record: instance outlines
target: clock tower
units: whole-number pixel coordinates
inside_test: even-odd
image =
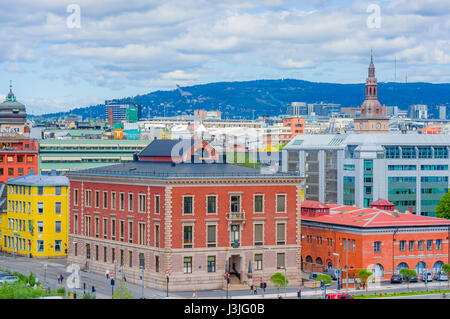
[[[389,119],[387,116],[387,108],[381,105],[377,98],[377,80],[375,76],[375,70],[372,52],[371,55],[371,60],[368,71],[368,76],[366,80],[365,90],[366,92],[366,98],[361,107],[361,115],[354,119],[354,129],[355,133],[366,134],[389,133]]]

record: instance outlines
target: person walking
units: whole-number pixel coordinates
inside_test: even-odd
[[[63,284],[63,280],[64,278],[62,274],[60,274],[60,284]]]

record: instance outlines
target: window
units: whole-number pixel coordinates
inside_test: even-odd
[[[286,212],[286,195],[277,195],[276,209],[277,212]]]
[[[286,267],[285,266],[285,253],[277,253],[277,267],[278,269]]]
[[[128,211],[133,211],[133,193],[128,193]]]
[[[208,256],[207,259],[207,272],[215,272],[216,270],[216,257],[214,256]]]
[[[160,227],[159,225],[155,225],[155,247],[159,247],[160,245]]]
[[[207,196],[207,213],[210,214],[215,214],[217,213],[217,209],[216,205],[217,197],[214,195],[209,195],[211,196]]]
[[[145,223],[138,223],[138,244],[141,245],[145,245],[146,227]]]
[[[55,202],[55,213],[57,214],[61,214],[61,202]]]
[[[42,240],[37,240],[37,252],[42,252],[40,253],[44,252],[44,241]]]
[[[38,195],[43,195],[44,193],[44,187],[42,186],[38,186]]]
[[[146,195],[142,194],[139,194],[138,197],[138,211],[141,212],[145,213],[146,209]]]
[[[193,197],[191,196],[184,196],[183,199],[183,214],[193,214]]]
[[[112,248],[111,251],[111,255],[112,259],[111,257],[111,262],[114,263],[116,259],[115,256],[115,248]]]
[[[132,251],[129,251],[129,266],[131,269],[133,264],[132,261]]]
[[[85,203],[86,203],[85,206],[87,207],[91,207],[91,190],[86,190],[85,193],[85,198],[86,196]]]
[[[99,191],[95,191],[95,208],[99,208],[100,206],[100,193]]]
[[[376,241],[375,243],[374,241],[374,252],[377,253],[381,251],[381,243],[380,241]]]
[[[120,200],[119,198],[120,203],[119,208],[120,210],[124,210],[125,208],[124,209],[125,205],[125,195],[124,193],[120,193]]]
[[[356,241],[354,240],[352,240],[353,250],[354,253],[356,250]]]
[[[409,251],[414,251],[414,246],[415,242],[413,241],[409,241]]]
[[[427,250],[432,250],[433,242],[432,240],[427,240]]]
[[[43,233],[44,231],[44,222],[42,221],[38,221],[37,224],[37,232],[39,233]]]
[[[405,251],[406,249],[406,241],[400,241],[399,246],[399,250],[401,251]]]
[[[61,195],[61,186],[56,186],[55,189],[55,195]]]
[[[159,256],[155,256],[155,272],[159,272],[160,265],[159,264]]]
[[[285,228],[286,224],[282,223],[278,223],[276,226],[276,231],[277,245],[284,245],[285,243]]]
[[[189,274],[192,273],[192,257],[184,257],[184,272],[185,274]]]
[[[55,240],[55,244],[54,246],[55,252],[61,252],[62,250],[62,241],[60,240]]]
[[[55,221],[55,233],[61,233],[61,223],[63,222],[59,221]]]
[[[95,217],[95,227],[94,225],[95,231],[95,235],[97,239],[99,236],[99,217]]]
[[[436,242],[436,250],[441,250],[442,248],[442,241],[441,239],[437,239]]]
[[[216,225],[208,225],[207,228],[207,237],[208,235],[207,242],[207,247],[216,247]]]
[[[111,192],[111,209],[115,210],[116,208],[116,194],[115,192]]]
[[[74,214],[74,233],[77,234],[78,234],[78,214]]]
[[[262,195],[254,195],[254,212],[257,213],[262,213],[264,210],[263,202],[264,196]]]
[[[130,221],[128,223],[128,239],[129,243],[133,243],[133,223],[134,222]]]
[[[254,227],[254,245],[256,246],[260,246],[264,244],[263,239],[263,224],[255,224]]]
[[[103,193],[103,209],[107,209],[108,207],[108,193],[109,192],[105,191]]]
[[[119,230],[120,234],[119,232],[120,241],[122,241],[123,243],[124,239],[124,220],[120,220],[120,226]]]
[[[74,189],[74,206],[78,206],[78,199],[79,201],[78,194],[78,189]]]
[[[37,204],[37,208],[38,214],[43,214],[44,210],[44,203],[42,202],[38,202]]]
[[[231,212],[240,212],[240,196],[238,196],[234,195],[230,197],[230,206]]]
[[[155,195],[155,214],[159,214],[160,212],[160,197],[159,195]]]
[[[140,268],[145,269],[145,258],[144,253],[139,253],[139,264]]]
[[[190,226],[184,226],[183,229],[183,247],[186,248],[192,248],[192,241],[193,243],[192,236],[193,232],[192,228],[194,227]]]
[[[116,221],[115,219],[111,219],[111,237],[114,241],[115,240],[116,234]]]
[[[254,259],[254,264],[255,270],[262,270],[263,264],[262,265],[263,259],[263,258],[262,254],[255,254]]]
[[[239,225],[231,225],[231,243],[240,243],[240,229]]]
[[[85,216],[85,226],[86,224],[85,231],[85,236],[86,236],[90,237],[91,235],[91,216]]]
[[[402,147],[402,158],[406,159],[410,159],[418,157],[417,156],[415,147]]]
[[[107,218],[103,218],[103,238],[106,239],[107,239],[108,231],[108,220]]]
[[[99,259],[99,246],[97,245],[95,245],[95,260],[98,261]]]
[[[419,240],[418,243],[418,251],[423,251],[424,249],[424,242],[423,240]]]
[[[107,247],[104,247],[103,256],[103,262],[105,262],[106,264],[107,260]]]

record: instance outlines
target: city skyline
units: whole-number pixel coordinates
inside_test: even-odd
[[[366,69],[371,48],[376,56],[379,82],[404,82],[407,75],[409,82],[422,81],[436,83],[450,82],[448,66],[448,20],[449,4],[438,1],[381,1],[377,3],[358,1],[247,1],[209,2],[171,1],[162,3],[134,1],[126,4],[116,1],[101,1],[94,4],[80,0],[74,5],[50,1],[35,1],[31,4],[23,0],[14,3],[2,13],[1,62],[0,73],[5,83],[0,98],[7,94],[9,79],[13,80],[14,92],[27,107],[30,114],[61,111],[103,103],[105,99],[118,98],[148,93],[160,89],[174,89],[176,84],[183,86],[214,82],[262,79],[293,78],[316,82],[347,83],[362,83],[361,73]],[[79,11],[79,22],[76,15]]]

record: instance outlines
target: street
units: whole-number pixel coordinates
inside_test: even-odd
[[[54,289],[58,288],[57,275],[61,273],[64,277],[63,286],[67,289],[66,283],[71,273],[66,271],[67,263],[67,259],[39,259],[20,256],[13,257],[2,253],[0,256],[0,267],[21,273],[28,276],[32,270],[41,283]],[[96,299],[111,299],[113,291],[109,280],[102,274],[92,274],[84,271],[80,271],[80,288],[75,291],[77,298],[82,298],[84,292],[90,293],[92,285],[96,288]],[[400,284],[391,284],[388,282],[383,282],[377,287],[369,287],[368,294],[372,294],[413,291],[425,291],[425,283],[421,282],[415,283],[411,283],[408,290],[406,283]],[[286,298],[297,298],[297,291],[298,287],[290,287],[277,289],[272,287],[265,290],[264,297],[268,299],[281,297]],[[231,299],[262,299],[261,289],[258,289],[256,295],[252,294],[249,289],[243,290],[234,290],[230,289],[228,294]],[[226,298],[226,289],[217,290],[197,291],[196,299],[222,299]],[[166,298],[166,290],[162,291],[146,287],[144,289],[144,298],[153,299]],[[302,292],[302,299],[314,299],[320,297],[322,293],[320,286],[314,289],[303,287]],[[126,286],[134,298],[142,298],[142,286],[127,282]],[[187,299],[193,298],[193,291],[181,292],[176,292],[172,293],[169,288],[169,298],[180,298]],[[428,290],[448,289],[447,282],[438,282],[434,281],[428,283]],[[393,298],[438,299],[442,298],[441,295],[418,295],[420,296],[392,297]],[[355,295],[365,294],[365,290],[357,290],[348,288],[348,293]],[[331,286],[327,288],[327,293],[336,293],[335,282]],[[114,287],[114,292],[118,285],[120,277],[117,273],[116,284]],[[346,289],[345,285],[340,292],[345,293]],[[43,269],[46,263],[47,269]]]

